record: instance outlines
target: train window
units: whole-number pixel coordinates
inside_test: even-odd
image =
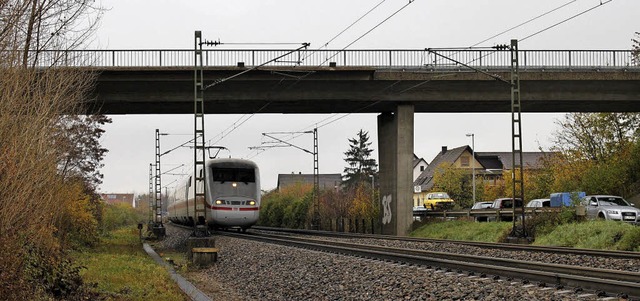
[[[255,175],[254,170],[250,169],[238,169],[238,176],[237,181],[247,183],[251,182],[255,182]]]
[[[213,168],[213,180],[217,182],[242,182],[246,183],[255,182],[255,174],[253,169],[245,169],[223,168]]]

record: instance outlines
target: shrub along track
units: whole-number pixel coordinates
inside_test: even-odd
[[[515,278],[541,282],[558,287],[573,287],[629,296],[636,298],[640,297],[640,273],[635,272],[585,267],[570,265],[553,264],[531,261],[497,258],[413,249],[386,247],[373,244],[364,244],[332,240],[293,236],[258,233],[245,234],[225,232],[219,234],[240,238],[329,252],[393,262],[439,267],[451,270],[467,271],[487,275],[495,275],[496,280],[500,277]],[[336,233],[326,232],[321,235],[328,236]],[[373,236],[377,238],[389,239],[390,237]],[[498,244],[504,248],[509,244]],[[318,235],[317,231],[310,232]]]

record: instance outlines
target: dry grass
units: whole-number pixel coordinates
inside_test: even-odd
[[[59,176],[57,165],[60,157],[67,149],[55,139],[56,124],[64,114],[74,114],[78,112],[93,81],[93,76],[87,73],[50,65],[42,67],[39,63],[37,52],[33,50],[74,44],[80,40],[72,41],[67,39],[72,32],[51,22],[57,17],[79,9],[80,2],[58,0],[36,7],[37,1],[0,1],[0,15],[3,16],[0,31],[0,281],[0,300],[36,300],[64,296],[73,284],[63,282],[70,278],[74,279],[77,271],[66,259],[64,251],[66,231],[70,216],[82,216],[67,209],[81,207],[75,202],[87,196],[83,190],[69,190],[69,180]],[[74,20],[66,19],[70,27],[74,27]]]

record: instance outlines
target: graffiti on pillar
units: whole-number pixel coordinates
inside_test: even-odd
[[[383,197],[382,201],[383,209],[383,213],[382,224],[386,224],[390,223],[392,218],[392,214],[390,204],[392,200],[392,195],[388,195]]]

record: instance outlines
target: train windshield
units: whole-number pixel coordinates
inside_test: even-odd
[[[213,180],[216,182],[234,182],[255,183],[255,173],[253,169],[245,168],[212,168],[213,176]]]

